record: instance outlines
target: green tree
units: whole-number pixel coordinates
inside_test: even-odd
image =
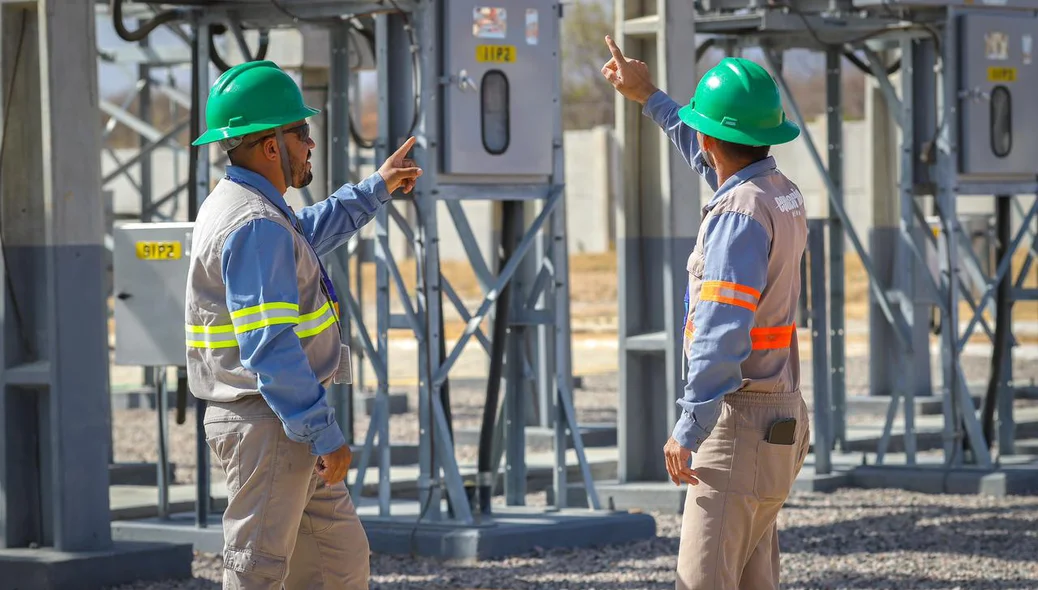
[[[613,32],[612,0],[575,0],[564,5],[561,34],[562,62],[563,125],[565,129],[586,129],[601,125],[613,126],[614,117],[614,90],[601,75],[601,67],[610,58],[603,38]]]

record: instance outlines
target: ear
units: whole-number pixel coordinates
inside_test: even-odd
[[[699,133],[700,139],[700,143],[701,149],[708,151],[714,152],[716,148],[715,138]]]
[[[275,137],[269,137],[264,140],[262,146],[264,157],[271,161],[277,161],[279,157],[278,145]]]

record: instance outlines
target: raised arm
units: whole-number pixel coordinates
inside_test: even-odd
[[[622,96],[643,105],[642,114],[652,119],[668,136],[688,164],[698,173],[705,178],[713,190],[717,190],[717,181],[716,172],[706,165],[694,130],[681,121],[678,114],[680,106],[664,92],[653,84],[646,64],[639,60],[626,58],[611,38],[607,35],[606,42],[612,57],[602,68],[602,74]]]
[[[403,188],[406,193],[411,191],[422,172],[413,161],[405,157],[416,141],[412,136],[373,174],[357,185],[345,184],[327,199],[304,208],[296,213],[305,235],[319,256],[325,255],[349,240],[354,234],[373,219],[378,210],[391,199],[391,194],[398,188]]]

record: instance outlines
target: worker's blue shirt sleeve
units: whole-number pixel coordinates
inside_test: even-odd
[[[681,107],[662,90],[657,90],[648,100],[641,111],[665,131],[682,156],[689,165],[706,180],[711,189],[716,191],[718,187],[716,172],[707,165],[697,140],[695,130],[682,122],[678,113]]]
[[[269,219],[256,219],[235,230],[226,240],[222,253],[222,273],[226,288],[226,303],[232,316],[242,365],[257,375],[259,392],[282,422],[287,436],[292,440],[308,444],[314,456],[330,453],[346,443],[327,400],[326,393],[313,371],[294,330],[300,311],[293,238],[288,229]]]
[[[765,289],[770,249],[770,239],[766,230],[758,221],[742,213],[726,212],[710,218],[705,228],[703,285],[704,291],[694,309],[694,334],[688,361],[688,376],[683,397],[677,402],[682,411],[672,433],[673,438],[684,448],[696,451],[716,425],[723,396],[740,388],[742,380],[741,365],[752,351],[751,332],[754,322],[755,311],[743,306],[716,300],[726,298],[709,294],[713,287],[720,287],[722,295],[730,283],[750,288],[759,294]]]
[[[327,199],[301,209],[296,213],[304,234],[319,256],[323,256],[349,240],[358,231],[373,219],[379,208],[391,199],[384,180],[377,171],[357,185],[345,184]]]

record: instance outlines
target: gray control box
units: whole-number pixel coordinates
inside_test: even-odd
[[[1032,13],[1017,12],[990,14],[968,13],[960,16],[958,24],[960,121],[959,145],[960,173],[982,175],[1033,175],[1038,173],[1038,134],[1033,132],[1038,122],[1038,102],[1034,98],[1038,92],[1038,67],[1035,63],[1034,40],[1038,38],[1038,18]]]
[[[444,35],[444,74],[451,82],[444,86],[443,173],[450,174],[546,175],[552,173],[552,145],[555,111],[560,105],[553,89],[554,70],[557,66],[558,3],[553,0],[452,0],[444,5],[448,35]]]
[[[152,366],[183,366],[186,362],[185,327],[185,297],[193,223],[168,223],[135,223],[118,226],[113,230],[114,306],[116,339],[115,362],[119,365]]]

